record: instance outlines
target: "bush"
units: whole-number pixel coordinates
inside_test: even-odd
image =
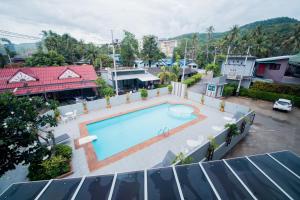
[[[144,99],[148,97],[148,91],[145,89],[140,89],[140,93],[142,98]]]
[[[102,92],[103,96],[109,96],[110,97],[114,95],[114,91],[113,88],[109,87],[104,87],[106,88],[103,88]]]
[[[55,156],[61,156],[67,159],[68,160],[70,160],[72,156],[72,148],[70,146],[62,144],[59,144],[55,146]]]
[[[169,94],[171,94],[173,89],[173,86],[172,85],[168,85],[168,90]]]
[[[155,89],[159,88],[163,88],[168,86],[168,84],[155,84],[154,87]]]
[[[300,86],[292,85],[283,84],[275,83],[274,83],[256,82],[251,87],[251,89],[253,89],[262,91],[278,93],[291,95],[300,96]]]
[[[249,89],[241,88],[240,93],[241,96],[244,96],[249,97],[255,99],[259,99],[268,101],[272,101],[273,102],[279,99],[280,98],[288,99],[291,100],[294,106],[300,107],[300,98],[299,96],[295,96],[286,94],[282,94],[270,92],[262,91],[253,89]]]
[[[31,181],[36,180],[51,179],[59,176],[70,171],[70,169],[69,160],[66,158],[60,155],[56,156],[54,156],[49,159],[42,161],[42,163],[38,164],[31,164],[29,168],[29,172],[28,177]]]
[[[184,84],[187,84],[188,88],[189,87],[193,85],[199,81],[200,81],[202,77],[201,74],[196,74],[192,76],[183,81]]]
[[[227,86],[227,84],[224,88],[223,92],[223,96],[229,97],[227,96],[232,96],[234,92],[234,87],[230,86]]]

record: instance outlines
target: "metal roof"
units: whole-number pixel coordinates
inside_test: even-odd
[[[36,199],[41,200],[48,199],[65,200],[70,199],[74,200],[105,199],[143,199],[147,200],[158,199],[221,199],[300,199],[300,157],[289,151],[282,151],[278,152],[215,161],[195,163],[188,165],[183,165],[129,172],[69,179],[55,179],[47,181],[39,181],[24,183],[17,183],[10,186],[0,197],[1,200],[6,199],[14,200],[25,199]]]
[[[297,54],[293,56],[292,55],[289,61],[290,64],[299,65],[300,65],[300,53]]]
[[[143,74],[135,74],[123,75],[119,75],[117,76],[117,80],[123,80],[138,79],[141,81],[145,82],[146,81],[152,81],[159,80],[159,78],[149,73],[145,73]]]
[[[264,62],[271,61],[282,60],[287,59],[287,60],[292,56],[288,55],[284,55],[286,56],[280,56],[272,57],[264,58],[256,59],[256,62]]]

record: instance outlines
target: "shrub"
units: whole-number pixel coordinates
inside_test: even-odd
[[[280,98],[288,99],[292,101],[293,105],[300,107],[300,97],[298,96],[296,96],[284,94],[275,93],[271,92],[261,91],[253,89],[249,89],[241,88],[240,93],[241,96],[246,96],[255,99],[259,99],[268,101],[272,101],[273,102],[279,99]]]
[[[193,85],[199,81],[200,79],[201,81],[202,75],[200,74],[196,74],[192,76],[183,81],[184,84],[187,84],[188,88],[189,87]]]
[[[140,89],[140,94],[142,99],[143,98],[144,99],[148,97],[148,91],[145,89]]]
[[[269,92],[279,93],[283,94],[287,94],[291,95],[300,96],[300,86],[292,85],[283,84],[275,83],[274,83],[256,82],[251,86],[251,90],[252,89]]]
[[[168,85],[168,90],[169,94],[171,94],[173,89],[173,86],[172,85]]]
[[[60,155],[56,156],[53,156],[49,159],[43,161],[39,164],[31,164],[29,168],[29,172],[28,177],[31,181],[36,180],[51,179],[59,176],[70,171],[70,169],[69,160],[66,158]]]
[[[157,88],[163,88],[168,86],[168,84],[155,84],[154,86],[155,90]]]
[[[232,96],[234,92],[234,87],[230,86],[225,86],[223,92],[223,96],[229,97],[227,96]]]
[[[67,159],[68,160],[70,160],[72,156],[72,148],[70,146],[62,144],[57,144],[55,147],[55,156],[61,156]]]
[[[188,156],[189,157],[185,157],[185,156],[181,151],[180,153],[176,155],[175,159],[173,160],[172,164],[174,164],[178,162],[178,164],[189,164],[193,162],[193,158]]]
[[[106,87],[102,89],[102,92],[104,96],[110,96],[110,97],[114,95],[114,91],[113,88],[109,87]]]

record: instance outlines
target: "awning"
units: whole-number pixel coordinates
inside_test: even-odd
[[[159,78],[151,74],[147,73],[148,74],[137,74],[123,75],[119,75],[117,76],[117,80],[123,80],[138,79],[141,81],[145,82],[146,81],[154,81],[159,80]]]

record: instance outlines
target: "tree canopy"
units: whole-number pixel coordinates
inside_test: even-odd
[[[148,35],[143,37],[143,47],[141,52],[141,56],[144,62],[148,62],[148,64],[150,67],[152,63],[159,60],[160,58],[164,57],[162,53],[160,51],[158,47],[157,38],[153,35]]]
[[[52,132],[43,130],[43,127],[47,124],[52,127],[57,125],[55,118],[49,115],[40,115],[40,111],[44,109],[54,109],[57,105],[54,103],[45,103],[41,97],[17,97],[9,93],[2,93],[0,96],[0,151],[1,151],[0,158],[0,176],[9,170],[14,169],[17,164],[27,164],[40,161],[46,156],[49,155],[49,150],[40,142],[40,138],[49,144],[49,138],[53,138]]]
[[[39,51],[26,59],[25,62],[25,66],[60,66],[65,65],[65,61],[64,57],[56,52],[52,50],[47,53],[45,53],[41,51]]]
[[[138,57],[138,42],[136,38],[135,39],[135,35],[127,31],[124,31],[125,36],[121,42],[121,58],[123,66],[133,66],[134,64],[135,59]]]

